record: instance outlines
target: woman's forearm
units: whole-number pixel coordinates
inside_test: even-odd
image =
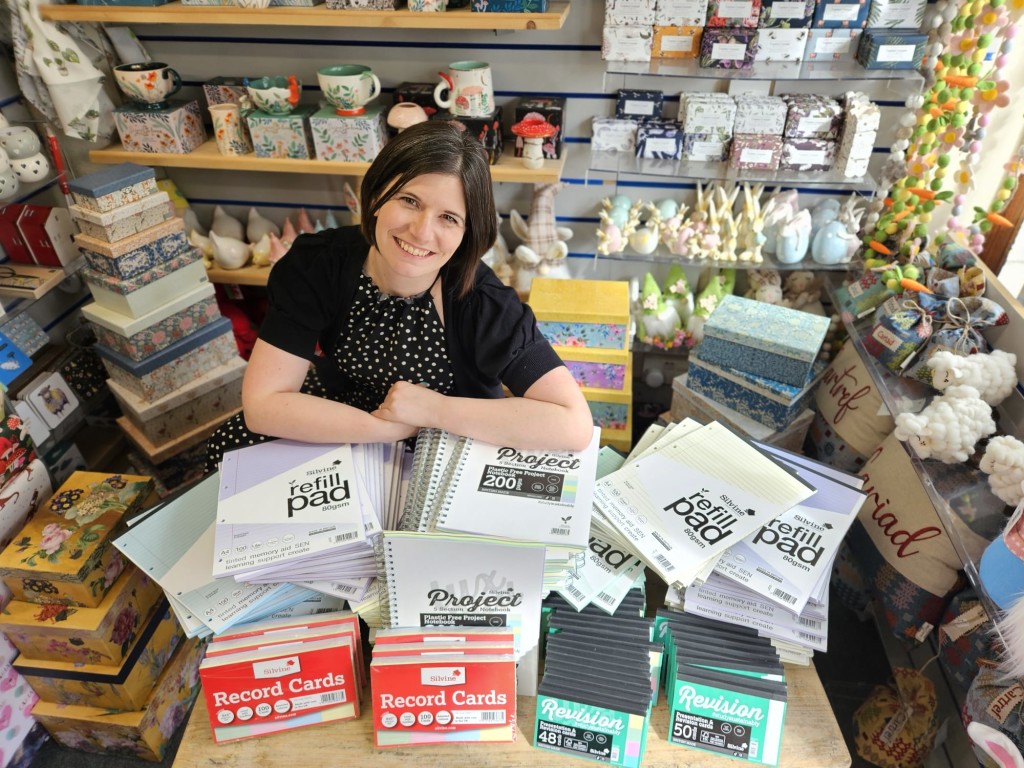
[[[584,400],[582,411],[577,404],[565,405],[524,397],[499,399],[485,399],[445,397],[439,406],[435,426],[449,431],[495,444],[512,446],[525,449],[568,450],[579,451],[587,447],[593,435],[593,420]]]
[[[383,420],[352,406],[311,395],[299,393],[273,393],[258,397],[243,398],[244,417],[248,428],[257,433],[313,443],[338,443],[393,442],[414,435],[417,427]]]

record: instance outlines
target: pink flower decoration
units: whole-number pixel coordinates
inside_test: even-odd
[[[48,555],[54,554],[62,545],[65,540],[70,537],[71,531],[62,528],[54,523],[50,523],[42,530],[40,547]]]
[[[985,114],[997,107],[1004,108],[1009,105],[1010,99],[1007,93],[1010,83],[1006,80],[1000,80],[995,83],[995,88],[984,91],[978,91],[974,100],[976,111],[980,114]]]

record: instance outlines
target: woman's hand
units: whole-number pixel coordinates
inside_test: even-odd
[[[392,385],[382,404],[372,415],[387,421],[400,423],[418,428],[436,426],[438,422],[439,412],[444,396],[424,386],[405,381],[399,381]]]

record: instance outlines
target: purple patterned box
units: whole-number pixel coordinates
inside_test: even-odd
[[[99,343],[135,361],[141,361],[193,333],[221,316],[215,297],[215,290],[212,283],[206,282],[198,285],[141,317],[133,319],[107,309],[95,303],[83,306],[81,311],[90,323]]]
[[[112,243],[83,234],[74,236],[74,240],[90,266],[102,273],[121,280],[128,280],[146,271],[157,267],[191,248],[186,238],[184,220],[176,217],[162,222],[150,228]]]
[[[783,145],[780,167],[787,170],[808,171],[826,171],[831,169],[834,163],[836,142],[828,140],[811,138],[809,139],[786,139]]]
[[[115,124],[124,149],[132,152],[188,154],[207,141],[198,101],[172,103],[165,109],[155,110],[126,106],[116,108],[113,113]]]
[[[709,0],[707,15],[706,28],[736,28],[740,27],[757,28],[761,9],[761,0]]]
[[[749,69],[753,66],[756,50],[755,38],[758,31],[753,27],[732,28],[718,27],[707,27],[701,39],[701,51],[698,64],[703,68]]]
[[[683,144],[683,133],[680,125],[673,121],[652,120],[641,122],[638,126],[635,152],[637,157],[663,159],[678,159],[682,156]]]
[[[783,143],[782,136],[759,134],[735,134],[732,140],[729,158],[729,166],[734,169],[741,170],[777,170],[780,165]]]
[[[134,361],[99,345],[95,346],[112,380],[144,400],[152,402],[176,391],[210,370],[226,363],[239,355],[230,321],[222,317],[189,336],[140,362]]]
[[[562,359],[578,385],[587,387],[619,390],[624,389],[628,380],[628,364],[616,364],[600,362],[587,362],[578,360]]]

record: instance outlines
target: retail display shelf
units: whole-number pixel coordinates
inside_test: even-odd
[[[629,152],[609,151],[590,151],[589,171],[631,175],[670,178],[699,181],[723,181],[761,183],[789,187],[822,187],[852,191],[875,192],[876,182],[870,174],[860,177],[848,178],[836,170],[818,172],[787,170],[737,170],[730,168],[726,162],[701,162],[684,160],[639,158]]]
[[[995,610],[979,578],[977,556],[964,542],[964,533],[969,530],[988,541],[1000,534],[1007,520],[1006,505],[989,491],[987,476],[970,463],[948,464],[933,459],[921,460],[906,443],[902,442],[936,511],[971,583],[985,599],[990,611]],[[894,374],[882,366],[865,348],[863,341],[874,325],[873,316],[856,319],[844,314],[842,320],[851,340],[869,372],[886,407],[893,414],[921,411],[936,392],[922,382]],[[1004,424],[1003,412],[1014,407],[1013,403],[997,406],[995,417],[999,424]],[[838,284],[826,280],[826,288],[834,303],[834,291]],[[1020,399],[1020,392],[1015,392],[1009,399]]]
[[[802,80],[835,81],[866,80],[907,81],[919,85],[923,85],[923,76],[916,70],[866,69],[857,62],[831,61],[756,62],[751,69],[729,69],[700,67],[696,59],[661,59],[648,62],[608,62],[606,69],[607,74],[637,76],[680,77],[700,79],[783,80],[793,81]]]
[[[840,264],[823,264],[813,261],[809,255],[796,263],[781,263],[766,253],[760,263],[747,260],[739,260],[733,261],[707,258],[699,256],[681,256],[670,253],[664,246],[659,246],[657,250],[649,254],[640,254],[629,252],[616,254],[600,255],[596,257],[605,260],[626,262],[678,264],[684,267],[705,267],[721,269],[729,268],[742,270],[753,269],[774,269],[782,272],[800,270],[806,270],[836,272],[848,272],[862,263],[859,258]]]
[[[234,5],[210,6],[183,5],[179,0],[155,7],[63,4],[46,4],[39,6],[43,19],[54,21],[79,21],[104,23],[233,25],[262,26],[353,27],[393,29],[431,29],[436,30],[467,29],[513,31],[520,30],[559,30],[565,24],[570,8],[570,0],[552,0],[546,13],[503,13],[473,12],[468,8],[437,13],[415,12],[404,9],[385,11],[363,10],[332,10],[323,5],[308,7],[274,7],[258,9],[243,8]]]
[[[261,158],[255,155],[229,156],[221,154],[213,140],[209,140],[192,152],[186,154],[137,152],[125,150],[120,144],[89,152],[89,159],[95,163],[108,164],[132,162],[153,166],[231,171],[251,171],[351,176],[362,177],[370,165],[365,162],[342,162],[311,159]],[[496,182],[553,183],[558,181],[564,167],[567,153],[563,150],[562,157],[556,160],[545,160],[542,169],[528,169],[510,152],[502,156],[497,164],[491,166],[492,180]]]
[[[265,286],[270,272],[270,266],[257,267],[252,265],[232,270],[215,267],[207,269],[207,276],[212,283],[254,286]]]
[[[61,268],[9,262],[0,265],[0,297],[38,299],[54,288],[69,275]]]

